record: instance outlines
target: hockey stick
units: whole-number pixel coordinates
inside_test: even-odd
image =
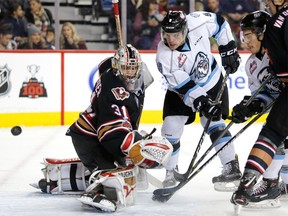
[[[190,175],[189,176],[184,182],[180,182],[177,186],[169,188],[162,188],[154,190],[152,199],[155,201],[166,202],[180,189],[184,186],[200,172],[205,167],[225,148],[230,144],[238,137],[249,127],[256,121],[265,113],[272,107],[275,101],[273,101],[260,113],[256,116],[248,123],[236,134],[228,141],[215,153],[200,167]]]
[[[195,152],[190,164],[186,173],[182,174],[179,173],[175,171],[174,174],[175,179],[178,181],[184,181],[188,178],[189,174],[193,172],[197,167],[204,159],[209,153],[213,148],[215,144],[216,143],[223,137],[233,124],[232,120],[225,128],[222,132],[217,138],[217,139],[213,141],[213,142],[206,151],[200,158],[196,163],[194,167],[193,165],[195,161],[194,155],[195,156]],[[245,104],[246,107],[251,103],[262,90],[266,85],[268,81],[272,78],[272,76],[274,75],[270,74],[261,85],[253,95],[249,98]],[[266,69],[266,67],[262,69],[262,70]],[[194,161],[192,160],[194,159]]]
[[[175,179],[179,181],[185,181],[185,178],[186,180],[191,172],[192,172],[194,164],[200,150],[203,143],[209,127],[212,120],[212,117],[210,117],[206,123],[205,125],[199,141],[194,153],[191,161],[186,172],[183,174],[178,173],[176,170],[173,171]],[[228,71],[226,71],[226,73],[221,84],[221,87],[215,99],[214,104],[219,104],[223,93],[225,88],[226,82],[229,76],[230,72]]]
[[[113,9],[115,18],[116,27],[118,42],[120,48],[123,44],[122,39],[122,32],[120,20],[119,13],[119,8],[118,4],[119,0],[112,0],[113,5]]]

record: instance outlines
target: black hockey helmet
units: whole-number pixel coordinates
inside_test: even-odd
[[[187,23],[185,14],[181,11],[174,11],[170,10],[166,15],[162,21],[161,26],[163,31],[169,33],[173,33],[182,31],[187,28],[186,22]]]
[[[247,15],[241,20],[240,25],[241,31],[246,30],[254,30],[257,35],[259,35],[264,32],[265,32],[266,28],[266,24],[269,19],[270,19],[271,15],[265,11],[261,10],[258,10]]]

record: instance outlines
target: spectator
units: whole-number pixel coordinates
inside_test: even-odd
[[[38,28],[41,30],[43,36],[46,36],[46,33],[47,27],[53,24],[53,17],[51,11],[43,7],[41,2],[39,1],[41,0],[30,0],[30,9],[26,11],[25,15],[27,19],[28,22],[33,24]]]
[[[220,2],[222,10],[222,14],[226,19],[230,25],[235,40],[239,49],[241,48],[240,43],[239,37],[240,27],[240,22],[244,16],[245,16],[249,13],[252,12],[250,7],[249,5],[250,1],[248,0],[223,0]]]
[[[205,11],[214,13],[218,15],[222,15],[222,11],[221,9],[219,0],[207,0],[205,7]],[[218,48],[217,41],[213,38],[210,39],[211,47],[211,51],[217,52],[218,50]]]
[[[14,39],[18,44],[22,42],[23,40],[27,39],[27,21],[23,15],[23,12],[21,4],[17,2],[13,2],[15,3],[11,3],[8,14],[7,18],[6,18],[2,21],[6,23],[11,23],[13,26],[13,33]]]
[[[133,26],[132,28],[134,21],[135,17],[138,9],[139,9],[142,4],[142,1],[144,0],[128,0],[127,3],[127,44],[132,44],[133,42],[134,35],[133,32]],[[113,19],[115,19],[114,16]],[[114,23],[115,25],[115,22]]]
[[[82,40],[79,36],[73,24],[69,22],[65,22],[62,27],[60,37],[60,49],[81,49],[86,50],[87,48],[86,43],[83,38]]]
[[[201,0],[195,0],[195,11],[204,11],[204,5]],[[187,14],[187,8],[185,7],[186,10],[183,11],[186,11]]]
[[[27,29],[28,33],[28,39],[23,43],[18,45],[18,49],[49,49],[44,38],[40,29],[38,28],[33,24],[29,24]]]
[[[222,15],[222,9],[221,9],[219,0],[207,0],[206,6],[205,7],[205,11],[214,13],[218,15]]]
[[[13,25],[9,23],[1,23],[0,26],[0,50],[9,50],[16,49],[16,43],[12,40],[13,36]]]
[[[47,45],[49,49],[55,49],[55,30],[52,26],[48,26],[47,29],[46,33],[46,37],[45,37]]]
[[[152,48],[152,43],[157,44],[160,40],[159,34],[160,32],[160,25],[163,18],[163,14],[160,14],[158,10],[158,5],[157,0],[149,0],[144,2],[143,2],[141,6],[137,12],[136,15],[133,25],[134,33],[135,35],[133,41],[136,48],[139,49],[148,50]],[[154,41],[155,38],[158,41]],[[158,33],[158,38],[157,36]]]
[[[19,3],[25,12],[29,5],[29,0],[0,0],[0,21],[7,17],[8,13],[9,15],[9,11],[10,5],[11,5],[16,2],[17,3]]]
[[[169,3],[168,0],[159,0],[158,7],[159,5],[159,13],[165,12],[169,11],[168,10]]]

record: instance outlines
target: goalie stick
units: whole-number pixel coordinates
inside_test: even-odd
[[[230,144],[237,138],[249,127],[256,121],[266,112],[272,107],[275,101],[273,101],[260,113],[258,114],[248,123],[237,133],[228,141],[215,153],[200,167],[191,174],[189,176],[185,181],[181,182],[177,185],[174,187],[157,189],[153,191],[153,195],[152,199],[155,201],[163,202],[167,202],[176,192],[188,183],[192,179],[217,156],[220,152]]]
[[[200,148],[199,144],[203,142],[204,138],[203,134],[202,135],[198,145],[196,149],[191,162],[190,163],[186,172],[182,174],[178,173],[175,169],[174,172],[174,176],[177,181],[181,182],[185,181],[188,177],[198,166],[209,153],[213,148],[215,143],[216,143],[223,137],[233,124],[232,120],[225,128],[222,132],[217,138],[209,147],[206,151],[197,162],[195,165],[196,166],[193,166],[198,153],[200,149]],[[248,106],[256,97],[262,90],[266,85],[268,81],[272,78],[272,76],[274,75],[270,74],[261,85],[257,90],[248,100],[245,104],[245,106]],[[207,123],[203,132],[204,134],[207,125]],[[266,67],[262,69],[262,71],[267,68],[268,67]]]

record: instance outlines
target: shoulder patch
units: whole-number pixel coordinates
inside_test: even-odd
[[[111,89],[111,90],[113,94],[117,101],[118,100],[122,100],[122,101],[128,98],[129,98],[130,94],[127,90],[126,92],[126,89],[122,87],[118,87]]]

